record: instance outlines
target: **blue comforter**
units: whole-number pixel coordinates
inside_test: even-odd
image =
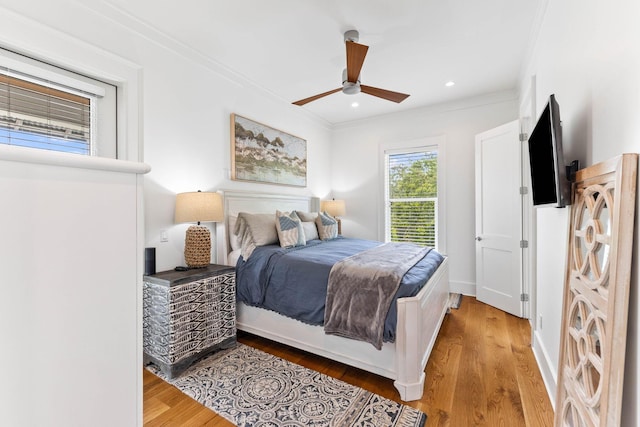
[[[249,305],[265,308],[312,325],[323,325],[329,273],[332,267],[337,261],[365,250],[380,245],[381,242],[339,237],[341,238],[326,241],[314,240],[307,242],[306,246],[285,249],[276,244],[258,247],[245,262],[241,256],[236,267],[237,300]],[[415,296],[444,259],[436,250],[432,250],[406,273],[396,294],[396,298]],[[383,336],[384,341],[394,342],[397,317],[397,306],[393,303],[386,317]]]

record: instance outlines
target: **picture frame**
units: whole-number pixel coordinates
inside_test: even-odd
[[[307,153],[306,140],[239,115],[232,112],[231,117],[231,180],[301,187],[307,187]]]

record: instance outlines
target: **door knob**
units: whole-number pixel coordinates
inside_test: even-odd
[[[475,238],[475,240],[480,241],[482,240],[482,237],[478,236]]]

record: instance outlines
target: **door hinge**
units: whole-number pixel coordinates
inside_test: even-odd
[[[528,248],[528,241],[526,240],[521,240],[520,243],[520,248]]]
[[[524,195],[528,194],[528,188],[525,186],[521,186],[519,192],[520,190],[520,195]]]
[[[522,142],[527,141],[528,137],[529,136],[525,133],[520,133],[519,136],[519,140]]]
[[[520,296],[520,300],[523,302],[528,302],[529,300],[529,295],[525,293],[522,293]]]

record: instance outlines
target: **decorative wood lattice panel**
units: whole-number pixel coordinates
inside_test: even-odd
[[[567,270],[564,289],[564,302],[556,411],[556,426],[619,426],[624,369],[629,287],[630,278],[638,155],[625,154],[615,158],[579,171],[574,185],[569,238]]]

